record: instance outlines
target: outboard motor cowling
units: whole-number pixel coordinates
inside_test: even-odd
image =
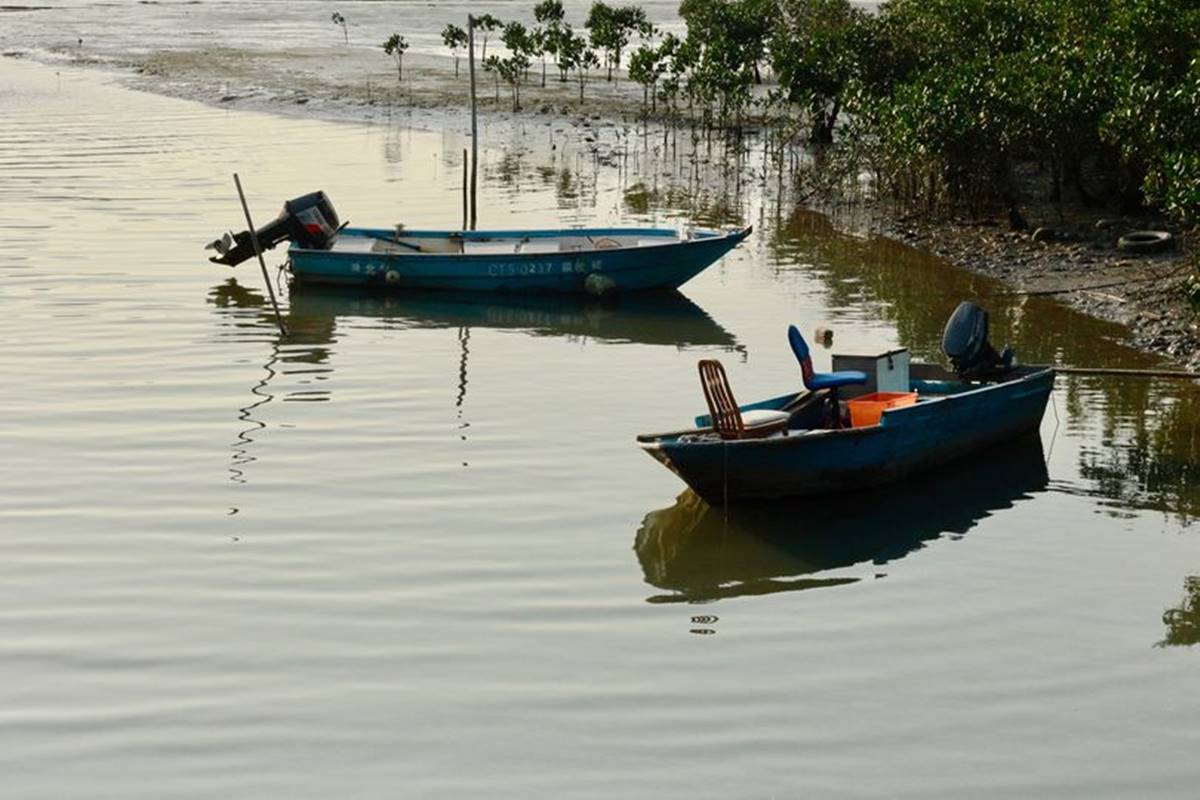
[[[1015,358],[1011,348],[1005,347],[1001,353],[997,353],[988,340],[988,313],[971,301],[962,301],[949,319],[944,330],[942,346],[945,353],[959,376],[965,378],[995,376],[1013,369]]]
[[[275,220],[258,229],[254,234],[263,250],[272,249],[285,239],[307,249],[330,249],[340,228],[337,214],[328,198],[323,191],[317,191],[285,202],[283,210]],[[254,256],[254,244],[249,230],[232,235],[228,234],[208,245],[206,249],[216,250],[218,255],[209,259],[214,262],[234,266]]]

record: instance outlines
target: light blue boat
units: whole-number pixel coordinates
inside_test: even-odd
[[[677,288],[723,256],[750,233],[749,228],[727,233],[700,231],[680,235],[676,230],[607,228],[555,230],[440,232],[434,231],[395,231],[345,228],[328,250],[307,249],[294,243],[289,250],[292,276],[299,282],[415,289],[593,294]]]
[[[676,289],[722,257],[751,233],[751,227],[720,231],[684,231],[656,228],[577,228],[541,230],[446,231],[339,227],[337,216],[324,193],[318,192],[287,202],[280,217],[253,233],[262,249],[268,249],[285,240],[290,241],[289,258],[291,275],[300,283],[374,287],[396,290],[449,290],[607,295],[611,293]],[[254,256],[254,242],[248,230],[211,243],[218,254],[212,261],[232,266]]]

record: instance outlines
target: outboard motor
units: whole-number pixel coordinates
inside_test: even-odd
[[[1011,370],[1015,364],[1015,355],[1012,349],[1006,346],[1001,353],[997,353],[988,340],[988,313],[971,301],[962,301],[949,319],[944,330],[942,346],[956,373],[963,378],[996,376]]]
[[[257,230],[255,235],[262,250],[271,249],[284,240],[289,240],[307,249],[330,249],[340,229],[338,217],[330,201],[323,191],[317,191],[286,202],[278,218]],[[214,249],[219,255],[209,258],[212,262],[234,266],[254,256],[254,245],[249,230],[232,235],[228,234],[207,245],[205,249]]]

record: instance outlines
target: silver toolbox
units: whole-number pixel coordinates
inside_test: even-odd
[[[910,358],[907,348],[901,348],[876,355],[853,355],[833,354],[832,359],[832,371],[855,370],[865,372],[868,377],[867,384],[860,386],[847,386],[839,388],[839,398],[844,399],[876,392],[910,392],[909,366]]]

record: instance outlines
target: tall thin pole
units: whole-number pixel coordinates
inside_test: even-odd
[[[468,150],[464,147],[463,154],[462,191],[462,199],[463,219],[462,224],[463,230],[467,230],[468,214]]]
[[[478,159],[478,136],[476,98],[476,78],[474,40],[475,17],[468,15],[468,24],[469,70],[471,123],[471,147],[472,151],[470,185],[470,229],[475,230],[477,219],[477,181]]]
[[[260,265],[266,286],[281,334],[287,336],[287,331],[281,315],[272,284],[270,280],[256,232],[238,175],[234,173],[234,180],[244,212],[251,240]]]

